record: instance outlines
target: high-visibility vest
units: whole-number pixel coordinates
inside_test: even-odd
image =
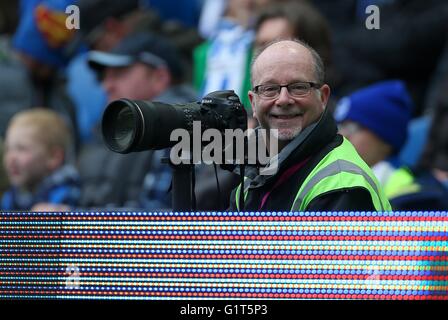
[[[392,211],[391,206],[378,181],[369,167],[361,158],[353,146],[348,140],[344,138],[343,143],[331,151],[317,164],[304,181],[297,192],[290,210],[293,211],[304,211],[313,200],[321,195],[332,191],[350,188],[364,188],[370,193],[374,207],[378,211]],[[244,182],[244,199],[247,199],[251,180],[246,178]],[[237,189],[235,196],[237,208],[239,211],[239,194],[241,191],[241,184]]]
[[[386,196],[390,199],[401,196],[407,194],[417,193],[421,190],[421,186],[416,182],[414,177],[407,167],[402,167],[395,170],[391,175],[383,187]]]

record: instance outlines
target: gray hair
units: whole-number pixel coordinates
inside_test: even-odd
[[[297,39],[283,39],[279,40],[275,40],[267,44],[255,53],[251,63],[251,75],[250,77],[251,81],[251,85],[254,86],[253,73],[253,68],[256,61],[261,54],[263,52],[269,47],[277,43],[284,41],[291,41],[296,43],[306,48],[311,54],[313,61],[314,67],[314,71],[317,83],[324,84],[325,80],[325,69],[324,64],[322,59],[315,49],[310,46],[305,42],[301,40]]]

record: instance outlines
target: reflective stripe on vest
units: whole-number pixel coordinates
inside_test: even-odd
[[[325,193],[338,190],[361,187],[369,191],[375,209],[379,211],[392,211],[391,206],[372,171],[368,166],[361,158],[351,143],[345,137],[343,143],[339,146],[329,152],[315,167],[302,184],[295,198],[291,211],[305,211],[312,200]]]
[[[364,188],[370,193],[374,207],[379,211],[392,211],[391,206],[372,171],[368,166],[360,157],[350,142],[344,138],[343,143],[331,151],[320,161],[303,182],[297,193],[290,211],[304,211],[313,199],[327,192],[351,188]],[[251,180],[245,178],[244,189],[244,197],[246,200],[248,193]],[[237,200],[241,189],[241,184],[236,191],[236,200],[237,208],[239,211],[239,205]]]
[[[321,190],[313,197],[307,201],[304,201],[306,196],[311,194],[312,189],[316,187],[320,182],[325,183],[328,187],[330,184],[329,178],[341,180],[336,175],[344,173],[359,175],[355,180],[359,180],[360,177],[366,181],[369,185],[368,190],[372,195],[372,199],[377,210],[384,211],[385,208],[382,202],[379,198],[379,190],[373,179],[361,168],[355,164],[345,160],[336,160],[336,161],[327,166],[312,177],[304,187],[299,192],[296,197],[292,207],[292,211],[303,211],[314,198],[323,193],[334,190],[341,189],[341,185],[333,187],[337,188],[324,188],[327,190]],[[354,181],[353,177],[345,176],[344,179],[347,179],[347,183],[346,188],[355,187],[365,187],[363,181]],[[341,184],[338,180],[336,184]]]
[[[248,195],[248,191],[252,180],[247,177],[245,177],[244,180],[244,191],[243,189],[244,195],[244,199],[245,201]],[[240,210],[239,205],[239,195],[241,191],[241,183],[240,183],[237,188],[235,195],[235,199],[236,205],[238,211]]]

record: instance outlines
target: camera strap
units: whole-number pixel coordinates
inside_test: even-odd
[[[195,171],[195,167],[194,165],[195,164],[191,165],[191,185],[192,183],[191,191],[191,201],[192,211],[196,211],[197,207],[195,190],[196,178]]]
[[[222,195],[220,186],[219,182],[217,166],[215,162],[213,162],[215,176],[217,188],[218,196],[218,200],[220,205],[219,210],[227,210],[226,205],[222,198]]]
[[[240,166],[240,182],[242,190],[244,188],[245,176],[245,166],[246,165],[242,164]],[[236,200],[239,202],[239,210],[240,212],[244,211],[244,202],[245,192],[241,191],[240,193],[239,191],[239,199]]]

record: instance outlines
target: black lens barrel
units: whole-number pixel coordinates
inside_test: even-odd
[[[161,149],[170,147],[174,145],[177,141],[170,141],[170,135],[172,131],[178,128],[185,128],[185,123],[184,108],[177,107],[173,105],[157,102],[152,102],[136,100],[120,99],[110,103],[106,108],[103,115],[102,124],[102,131],[105,143],[112,151],[125,154],[126,153],[154,149]]]
[[[201,121],[201,131],[211,127],[219,130],[240,128],[244,130],[247,128],[247,115],[236,94],[231,90],[213,92],[204,97],[202,101],[185,104],[170,104],[137,100],[121,99],[111,102],[104,111],[102,122],[102,131],[105,144],[114,152],[124,153],[167,148],[174,146],[179,141],[171,141],[171,135],[175,129],[183,129],[192,134],[193,121]]]
[[[102,130],[104,141],[106,144],[112,151],[120,153],[127,153],[131,152],[136,143],[141,139],[142,129],[144,126],[143,118],[140,113],[138,108],[133,101],[126,99],[122,99],[111,102],[106,108],[103,115],[102,124]]]

